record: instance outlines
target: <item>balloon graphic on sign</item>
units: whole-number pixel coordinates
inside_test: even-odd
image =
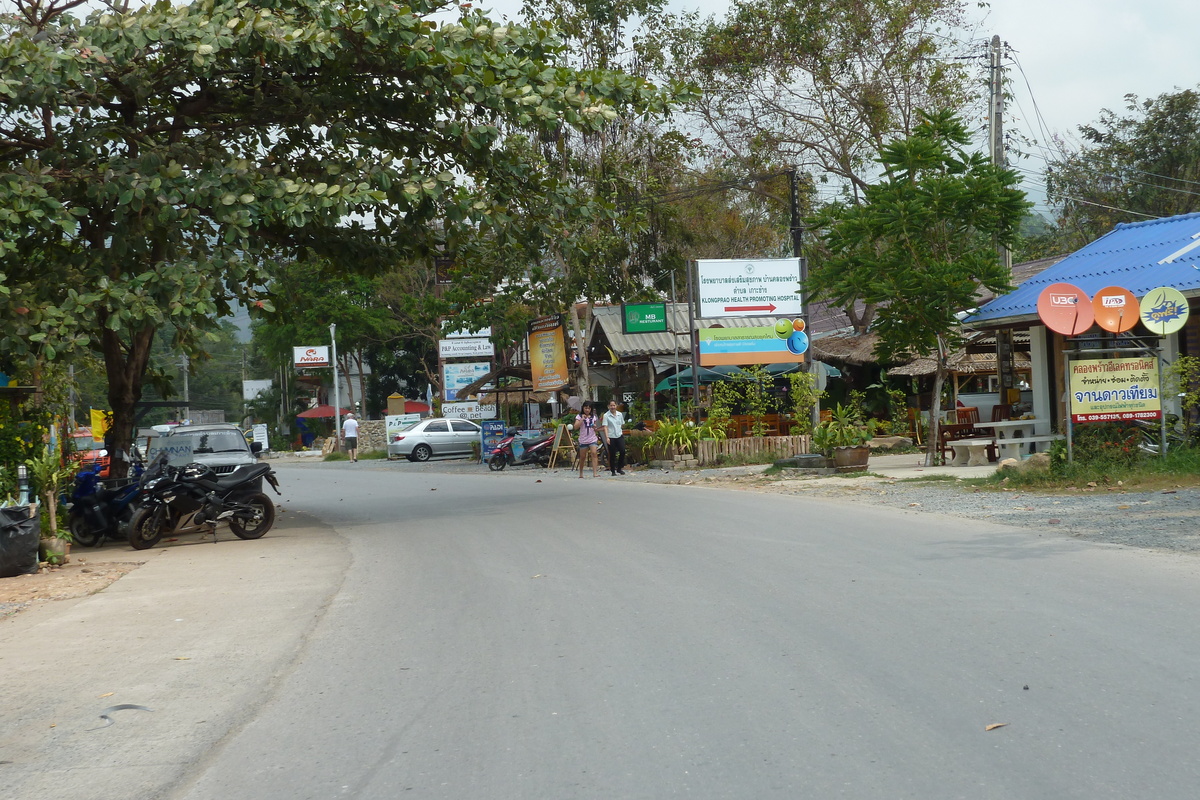
[[[1120,287],[1110,286],[1098,291],[1093,299],[1093,308],[1097,324],[1105,330],[1115,333],[1121,333],[1133,329],[1141,315],[1137,298],[1128,290]]]
[[[1069,336],[1082,334],[1092,326],[1094,319],[1093,307],[1087,294],[1077,287],[1069,283],[1055,283],[1046,287],[1039,296],[1037,307],[1039,317],[1048,328],[1063,335]]]
[[[1189,317],[1189,303],[1181,292],[1172,287],[1161,287],[1151,290],[1141,299],[1140,312],[1142,323],[1152,332],[1159,335],[1171,334],[1181,329]]]
[[[786,345],[788,349],[792,354],[799,355],[804,353],[808,349],[809,343],[808,335],[801,331],[794,331],[786,338]]]

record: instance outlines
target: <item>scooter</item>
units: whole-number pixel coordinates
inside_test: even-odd
[[[182,467],[169,466],[165,451],[143,473],[137,508],[129,524],[129,542],[134,549],[148,549],[158,543],[164,535],[191,528],[207,526],[215,539],[217,522],[227,522],[231,531],[241,539],[258,539],[273,526],[276,513],[274,502],[261,489],[263,478],[280,495],[278,481],[270,465],[261,463],[238,467],[231,474],[219,476],[208,466],[196,462]]]
[[[547,434],[529,439],[518,436],[517,428],[511,428],[506,431],[505,437],[498,442],[487,463],[491,471],[500,471],[509,466],[517,466],[529,464],[535,464],[542,467],[548,466],[553,448],[553,434]]]
[[[96,463],[76,475],[73,490],[67,503],[68,511],[68,526],[75,544],[88,547],[98,546],[106,539],[117,539],[127,537],[128,533],[126,528],[132,516],[140,489],[139,482],[143,469],[141,463],[135,463],[133,476],[126,484],[118,486],[106,486],[100,475],[104,468],[102,464]]]

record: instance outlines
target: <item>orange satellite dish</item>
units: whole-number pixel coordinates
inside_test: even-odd
[[[1092,301],[1096,321],[1104,330],[1116,333],[1122,333],[1132,329],[1140,318],[1140,304],[1137,298],[1129,291],[1121,287],[1109,286],[1097,292]]]
[[[1037,307],[1039,317],[1048,328],[1063,335],[1070,336],[1082,334],[1091,327],[1095,319],[1093,307],[1087,294],[1077,287],[1069,283],[1056,283],[1045,287],[1039,296]]]

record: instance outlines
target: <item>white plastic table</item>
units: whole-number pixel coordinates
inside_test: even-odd
[[[1026,455],[1024,444],[1020,443],[1007,444],[1005,439],[1019,439],[1034,434],[1037,419],[1014,419],[994,422],[983,422],[975,423],[976,427],[983,428],[990,428],[995,431],[999,458],[1019,458]]]

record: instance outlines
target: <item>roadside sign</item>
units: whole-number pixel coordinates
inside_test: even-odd
[[[329,346],[301,346],[293,347],[294,357],[294,364],[295,368],[324,367],[330,367]]]
[[[1039,296],[1037,307],[1039,317],[1048,328],[1067,337],[1085,333],[1094,323],[1094,310],[1089,297],[1084,291],[1069,283],[1056,283],[1045,287]]]
[[[771,326],[736,328],[708,328],[698,330],[700,366],[741,365],[783,363],[803,363],[809,344],[808,336],[803,330],[804,320],[781,319]]]
[[[496,445],[504,438],[506,429],[504,420],[481,420],[481,456],[484,463],[496,449]]]
[[[1190,311],[1188,301],[1180,291],[1172,287],[1163,286],[1150,290],[1142,299],[1140,305],[1141,320],[1147,329],[1158,335],[1166,335],[1179,331],[1187,321]]]
[[[450,338],[439,340],[439,356],[443,359],[470,357],[484,357],[489,358],[494,355],[494,348],[490,338]]]
[[[1071,420],[1076,423],[1159,419],[1162,415],[1161,396],[1158,375],[1158,362],[1157,358],[1138,357],[1136,358],[1073,360],[1070,365],[1070,382],[1069,401]]]
[[[699,300],[699,316],[703,318],[773,316],[800,316],[803,312],[800,278],[800,258],[782,259],[718,259],[697,261],[697,281]]]
[[[623,304],[623,333],[628,334],[667,332],[666,303]]]
[[[477,421],[489,417],[494,417],[497,411],[495,404],[482,405],[474,400],[465,402],[443,403],[441,410],[444,418],[457,418]]]

